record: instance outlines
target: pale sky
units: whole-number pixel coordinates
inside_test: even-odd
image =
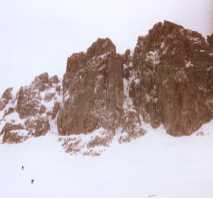
[[[170,20],[191,29],[198,31],[206,36],[208,34],[213,33],[213,0],[109,0],[105,1],[97,0],[18,0],[0,0],[0,75],[0,93],[7,87],[23,85],[31,81],[34,76],[46,71],[52,74],[58,74],[62,75],[65,71],[66,65],[66,60],[73,52],[84,51],[99,37],[110,37],[116,45],[119,52],[123,52],[127,48],[134,48],[138,35],[144,35],[157,22],[165,20]]]

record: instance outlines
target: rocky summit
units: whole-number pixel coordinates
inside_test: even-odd
[[[133,51],[128,50],[123,54],[118,53],[115,46],[109,38],[99,39],[90,46],[86,52],[76,53],[68,57],[66,71],[61,81],[57,76],[50,77],[46,72],[35,78],[29,86],[22,87],[14,94],[12,88],[6,89],[0,100],[1,135],[3,143],[14,143],[21,142],[31,137],[44,135],[50,131],[54,131],[62,137],[75,136],[75,141],[71,143],[71,147],[81,145],[77,137],[83,134],[88,135],[98,131],[103,135],[97,134],[86,146],[88,148],[98,144],[103,145],[108,144],[119,131],[119,142],[125,142],[145,134],[142,123],[150,123],[153,128],[163,126],[170,135],[177,136],[190,135],[200,128],[203,124],[209,122],[213,117],[213,34],[205,38],[197,32],[185,28],[171,22],[165,21],[156,24],[145,36],[140,36]]]

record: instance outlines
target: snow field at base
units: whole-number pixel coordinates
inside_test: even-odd
[[[147,131],[146,135],[127,144],[120,144],[115,140],[105,152],[99,157],[93,157],[78,155],[71,156],[64,152],[58,140],[58,136],[53,134],[49,134],[43,137],[35,138],[29,140],[21,144],[15,145],[0,145],[0,175],[1,197],[6,198],[44,198],[48,197],[55,198],[68,198],[73,197],[84,198],[86,197],[101,198],[146,198],[150,197],[163,198],[213,198],[213,173],[212,169],[213,165],[213,157],[212,153],[213,149],[213,123],[211,122],[202,127],[198,132],[203,132],[203,135],[193,135],[189,137],[183,137],[177,138],[167,135],[162,127],[158,129],[154,130],[148,125],[144,124]],[[35,179],[35,183],[31,185],[31,179]],[[25,169],[21,170],[23,164]]]

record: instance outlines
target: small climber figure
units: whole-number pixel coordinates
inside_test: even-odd
[[[34,179],[31,179],[31,184],[34,184]]]
[[[22,164],[21,169],[22,170],[24,170],[24,166]]]

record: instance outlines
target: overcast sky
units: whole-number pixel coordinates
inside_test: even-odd
[[[87,49],[91,43],[99,37],[110,37],[116,45],[119,52],[123,52],[127,48],[133,48],[139,35],[144,35],[155,23],[166,19],[183,25],[188,28],[198,31],[205,35],[209,34],[213,32],[213,0],[105,0],[45,0],[0,0],[0,88],[0,92],[8,86],[18,86],[29,82],[36,75],[47,70],[51,74],[55,73],[62,75],[65,70],[67,57],[74,52],[83,51]]]

